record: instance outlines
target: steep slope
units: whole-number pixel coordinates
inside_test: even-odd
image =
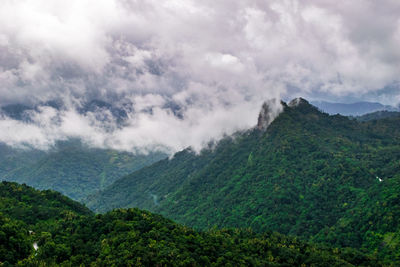
[[[179,222],[204,230],[214,225],[221,227],[251,227],[259,232],[271,230],[345,247],[349,246],[366,249],[392,261],[400,256],[400,205],[397,200],[400,193],[400,117],[361,123],[339,115],[330,116],[319,111],[304,100],[297,100],[285,106],[284,110],[265,132],[255,129],[221,141],[215,148],[206,150],[199,155],[183,151],[170,160],[165,160],[138,171],[117,181],[102,192],[87,199],[88,206],[97,211],[103,211],[118,207],[139,207],[160,213]]]
[[[59,142],[55,148],[49,151],[45,152],[38,150],[20,150],[11,148],[3,145],[2,158],[5,158],[5,164],[1,163],[3,170],[0,174],[0,179],[25,183],[39,189],[51,189],[59,191],[76,200],[79,200],[91,193],[106,187],[119,178],[125,175],[166,157],[164,153],[149,153],[148,155],[134,154],[106,149],[95,149],[87,147],[77,140],[70,140],[63,142]]]
[[[35,266],[122,266],[140,265],[147,266],[216,266],[228,265],[263,266],[315,265],[326,266],[380,266],[380,263],[373,258],[351,249],[344,250],[324,248],[302,242],[295,238],[291,238],[275,233],[256,234],[248,230],[216,230],[201,232],[182,226],[160,216],[136,209],[116,210],[103,215],[94,216],[82,206],[53,191],[38,191],[23,185],[3,182],[0,186],[1,198],[8,204],[0,206],[0,265]],[[30,209],[43,211],[46,207],[52,211],[56,206],[58,210],[43,217],[29,214]],[[35,224],[30,223],[34,218]],[[9,210],[20,211],[16,213]],[[32,248],[35,243],[36,249]]]

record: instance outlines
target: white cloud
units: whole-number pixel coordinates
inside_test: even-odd
[[[321,0],[216,1],[94,0],[4,0],[0,12],[0,104],[15,103],[34,103],[54,99],[61,99],[69,103],[67,109],[58,114],[53,114],[48,110],[40,110],[34,123],[23,123],[2,119],[0,140],[12,143],[30,142],[44,147],[56,139],[68,136],[81,137],[96,145],[107,145],[129,149],[160,144],[176,149],[191,145],[199,147],[208,140],[254,125],[262,101],[292,94],[310,96],[316,93],[335,96],[358,95],[370,95],[397,81],[400,76],[400,5],[398,1],[357,0],[344,2]],[[113,124],[112,116],[105,111],[101,115],[92,113],[80,114],[75,110],[80,104],[91,99],[103,99],[117,106],[128,107],[128,120],[123,128]],[[25,127],[33,134],[23,138],[19,135],[13,140],[13,131]],[[180,117],[166,108],[171,101],[180,106]],[[394,95],[384,98],[398,101],[400,93],[390,91]],[[56,116],[58,124],[53,123]]]

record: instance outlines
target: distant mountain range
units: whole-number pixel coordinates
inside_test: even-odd
[[[35,105],[15,104],[5,105],[0,108],[0,112],[8,117],[16,120],[29,121],[30,119],[29,113],[34,111],[38,111],[39,107],[51,107],[57,110],[61,110],[65,109],[65,105],[60,101],[49,101]],[[89,112],[108,111],[118,122],[122,122],[123,120],[127,118],[127,113],[124,108],[115,106],[107,102],[99,100],[92,100],[85,103],[81,106],[77,107],[77,111],[81,114],[86,114]]]
[[[310,103],[318,108],[322,111],[332,115],[339,114],[346,116],[361,116],[369,113],[373,113],[379,111],[384,111],[395,112],[400,111],[399,107],[396,107],[375,102],[370,102],[340,103],[336,103],[324,101],[311,101]],[[128,113],[134,113],[134,106],[126,105],[119,105],[117,106],[101,100],[94,99],[83,104],[77,108],[78,113],[83,114],[90,112],[94,113],[104,111],[108,111],[117,122],[121,123],[128,117]],[[29,112],[33,111],[37,111],[40,106],[48,106],[60,110],[64,109],[65,105],[60,101],[48,101],[32,106],[21,104],[11,104],[0,107],[0,113],[17,120],[30,121]],[[177,117],[182,117],[182,108],[177,104],[172,101],[165,103],[163,108],[171,110]],[[151,108],[145,112],[151,113],[152,112]]]
[[[109,185],[113,182],[127,174],[165,158],[167,155],[160,152],[153,152],[146,154],[135,154],[108,149],[91,148],[82,143],[78,140],[59,141],[52,149],[45,151],[34,149],[20,149],[11,147],[3,143],[0,143],[0,180],[13,181],[30,185],[40,189],[51,189],[59,191],[75,200],[79,200]]]
[[[80,115],[86,115],[89,113],[97,113],[106,112],[111,115],[112,119],[118,123],[123,123],[128,118],[128,114],[135,114],[135,106],[131,104],[114,104],[100,100],[96,99],[82,103],[74,108]],[[18,103],[0,106],[0,114],[13,119],[27,122],[32,121],[30,117],[32,112],[39,111],[39,107],[51,107],[59,111],[65,110],[67,107],[61,100],[57,100],[40,103],[35,105],[22,104]],[[171,100],[166,102],[162,107],[164,109],[169,109],[177,118],[182,118],[182,107]],[[151,107],[140,111],[151,114],[153,110]],[[97,115],[96,119],[100,120],[105,119]]]
[[[378,111],[399,111],[400,108],[382,104],[377,102],[359,102],[347,104],[348,103],[335,103],[323,101],[310,101],[311,104],[317,107],[324,112],[332,115],[336,114],[340,114],[346,116],[358,116]]]

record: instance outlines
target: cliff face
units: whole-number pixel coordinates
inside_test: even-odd
[[[267,101],[263,103],[261,110],[258,117],[257,129],[262,130],[262,131],[266,130],[271,123],[279,114],[282,110],[283,108],[282,103],[278,103],[280,102],[275,99],[273,99]]]

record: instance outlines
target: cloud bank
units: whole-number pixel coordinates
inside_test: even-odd
[[[211,140],[255,125],[262,102],[269,99],[299,95],[306,96],[321,95],[336,96],[373,95],[384,88],[399,88],[400,64],[400,2],[393,0],[318,1],[306,0],[234,1],[148,0],[144,1],[124,0],[72,0],[67,2],[58,0],[3,0],[0,12],[0,104],[24,103],[32,105],[52,100],[62,100],[65,108],[57,109],[44,105],[29,114],[31,120],[23,122],[4,116],[0,119],[0,141],[15,145],[27,143],[44,149],[59,139],[78,136],[94,146],[104,146],[133,151],[150,147],[166,147],[173,152],[188,146],[199,148]],[[104,110],[82,114],[78,111],[82,104],[94,99],[100,99],[122,108],[128,115],[123,125],[116,123],[113,117]],[[392,89],[386,98],[393,104],[400,102],[400,94],[397,89]]]

